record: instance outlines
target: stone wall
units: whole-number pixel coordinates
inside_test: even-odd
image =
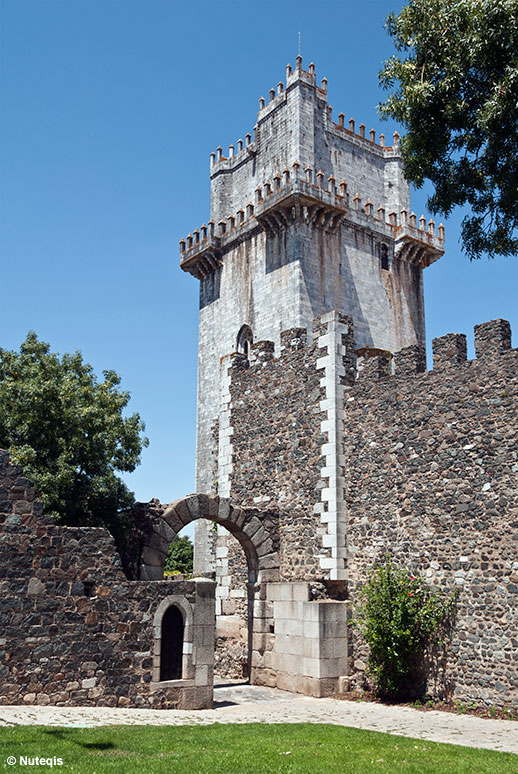
[[[112,538],[105,529],[58,526],[42,514],[41,504],[35,500],[33,489],[18,467],[9,464],[7,452],[0,453],[0,704],[35,704],[121,706],[195,709],[212,706],[214,623],[214,582],[202,579],[182,582],[162,581],[153,582],[127,581]],[[160,681],[161,617],[170,604],[180,608],[184,622],[182,680]]]
[[[249,368],[231,368],[232,495],[274,509],[279,498],[280,580],[330,580],[325,548],[336,538],[339,559],[343,551],[350,600],[354,604],[357,588],[375,562],[389,554],[412,571],[422,572],[433,586],[460,591],[456,628],[441,672],[428,685],[429,692],[452,695],[463,700],[518,706],[518,674],[514,657],[518,643],[518,562],[516,550],[518,531],[518,350],[512,350],[509,323],[498,320],[475,327],[476,359],[466,361],[466,337],[454,333],[434,341],[434,369],[426,372],[424,350],[418,344],[400,351],[392,360],[390,353],[370,351],[370,358],[358,360],[357,381],[350,380],[352,338],[338,329],[346,324],[338,317],[316,321],[314,339],[304,345],[303,334],[286,334],[284,348],[277,359],[264,343],[257,346]],[[332,351],[341,359],[342,377],[341,406],[335,409],[323,389]],[[348,667],[354,684],[363,684],[366,652],[352,635]],[[320,493],[331,490],[331,478],[338,497],[334,532],[330,530],[332,502],[320,501]],[[341,442],[334,449],[328,433],[343,422]],[[274,640],[263,647],[275,650]],[[287,341],[298,341],[291,349]]]
[[[358,382],[345,403],[348,433],[344,449],[346,459],[348,575],[352,599],[372,564],[388,552],[412,571],[423,573],[431,584],[445,590],[460,589],[458,617],[446,667],[435,689],[438,693],[450,692],[460,699],[518,706],[518,672],[516,666],[518,619],[518,437],[518,350],[510,350],[511,337],[508,322],[498,320],[475,327],[476,360],[466,361],[466,337],[453,334],[434,340],[434,369],[423,373],[423,355],[412,348],[395,357],[395,376],[383,376],[383,369],[373,369],[371,377]],[[354,644],[351,664],[363,667],[361,646]]]
[[[279,525],[281,578],[287,580],[305,579],[318,573],[320,549],[312,509],[320,499],[320,451],[324,438],[321,432],[321,414],[319,402],[324,393],[316,367],[319,351],[315,340],[306,347],[306,330],[295,329],[283,332],[280,357],[274,359],[273,342],[259,342],[253,346],[250,366],[242,359],[235,359],[231,373],[233,470],[230,479],[233,500],[262,508],[275,500],[283,510]]]
[[[312,600],[310,584],[303,582],[269,583],[267,590],[267,604],[272,605],[274,625],[272,633],[263,635],[264,646],[262,652],[254,651],[252,663],[258,681],[282,689],[319,697],[334,695],[337,691],[339,677],[346,673],[348,660],[347,617],[347,606],[345,602],[327,599],[323,600]]]

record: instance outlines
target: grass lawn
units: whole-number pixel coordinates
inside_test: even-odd
[[[118,772],[125,774],[246,774],[292,773],[303,774],[342,772],[365,774],[372,772],[401,772],[415,774],[426,772],[456,774],[518,774],[518,756],[509,754],[416,740],[403,737],[330,725],[301,724],[269,725],[262,724],[232,725],[215,724],[208,726],[116,726],[96,728],[18,727],[0,729],[0,768],[9,772],[34,771],[73,772],[95,774]],[[7,765],[7,756],[24,756],[63,759],[63,766]]]

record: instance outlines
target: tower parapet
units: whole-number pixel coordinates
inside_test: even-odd
[[[255,189],[255,204],[251,202],[219,221],[218,227],[211,221],[180,242],[181,268],[199,278],[222,266],[223,255],[235,244],[241,242],[256,229],[263,230],[270,235],[296,223],[316,226],[324,230],[333,231],[346,219],[360,228],[367,227],[381,239],[394,240],[395,252],[401,259],[426,267],[440,258],[444,252],[444,228],[441,223],[438,235],[435,230],[435,223],[421,215],[418,226],[415,214],[403,210],[399,213],[391,212],[387,215],[383,205],[375,206],[369,197],[362,206],[362,197],[357,193],[350,209],[347,181],[342,180],[338,189],[334,177],[330,176],[325,187],[324,174],[320,171],[315,175],[309,166],[303,179],[300,175],[300,163],[295,161],[291,170],[284,168],[282,176],[277,172],[273,177],[274,182],[266,181]]]

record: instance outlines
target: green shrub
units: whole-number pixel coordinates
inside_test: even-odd
[[[164,570],[168,575],[174,572],[185,575],[193,573],[193,545],[191,539],[187,536],[183,537],[175,537],[171,543],[165,561]]]
[[[373,569],[366,584],[359,590],[359,598],[352,623],[362,634],[370,649],[367,672],[373,677],[378,695],[391,699],[407,698],[418,683],[418,675],[423,673],[423,657],[426,650],[434,644],[444,643],[444,637],[453,614],[457,593],[448,595],[435,591],[422,579],[399,567],[387,559],[383,564]]]

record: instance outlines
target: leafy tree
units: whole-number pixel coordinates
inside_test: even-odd
[[[166,558],[164,567],[165,573],[170,573],[177,572],[183,574],[191,574],[193,570],[193,546],[192,542],[188,536],[176,537],[170,545]]]
[[[518,253],[518,0],[410,0],[398,15],[388,15],[386,26],[399,53],[386,61],[380,75],[380,82],[391,94],[380,107],[381,116],[395,118],[405,126],[406,133],[401,143],[407,178],[419,188],[428,177],[436,188],[428,203],[432,212],[449,214],[456,205],[470,205],[471,211],[462,221],[462,243],[470,259],[479,258],[485,252],[491,257]]]
[[[120,547],[125,526],[123,511],[134,503],[133,495],[117,475],[115,471],[133,471],[139,463],[141,450],[149,441],[141,435],[145,428],[138,414],[124,417],[123,412],[129,401],[129,392],[119,390],[120,378],[114,371],[103,371],[104,381],[99,383],[90,365],[84,363],[80,353],[60,355],[50,352],[50,347],[30,331],[18,352],[0,349],[0,447],[9,449],[13,461],[23,466],[25,473],[32,481],[43,502],[45,511],[65,524],[104,526],[110,529]]]
[[[411,693],[410,687],[422,656],[429,646],[441,642],[454,609],[457,593],[447,596],[433,590],[423,579],[412,575],[387,559],[384,564],[374,568],[367,582],[360,590],[352,625],[360,630],[370,649],[367,672],[374,678],[378,695],[390,698],[406,697]]]

